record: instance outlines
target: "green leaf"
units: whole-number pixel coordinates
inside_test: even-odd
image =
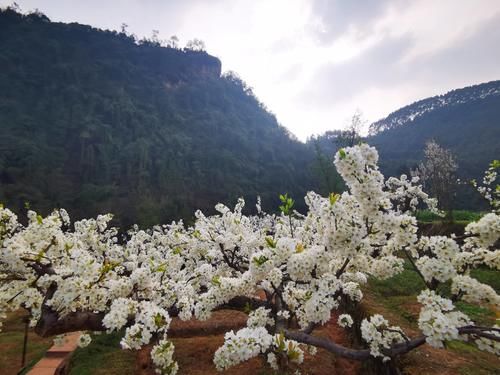
[[[252,261],[259,266],[263,265],[265,263],[270,259],[263,255],[260,255],[262,256],[252,258]]]
[[[216,286],[220,286],[221,284],[220,280],[220,276],[216,275],[215,277],[214,275],[211,281],[212,284]]]
[[[160,272],[162,273],[166,271],[166,263],[162,263],[164,264],[159,265],[156,270],[156,272]]]
[[[496,169],[496,168],[500,168],[500,160],[493,160],[490,165],[490,167]]]
[[[329,196],[329,200],[331,205],[333,206],[336,202],[339,199],[340,195],[335,193],[330,193]]]
[[[288,348],[288,354],[287,352],[288,358],[292,361],[296,361],[300,357],[300,353],[296,350],[294,349],[293,344],[294,343],[290,342]]]
[[[69,254],[74,245],[72,244],[65,243],[65,249],[66,253],[68,253]]]
[[[291,215],[293,206],[294,206],[294,200],[290,197],[288,197],[288,193],[283,194],[280,195],[280,200],[283,204],[279,206],[279,210],[285,215],[287,216]]]
[[[252,311],[252,307],[251,307],[250,303],[247,302],[244,307],[243,311],[247,314],[248,314]]]
[[[346,158],[347,155],[344,149],[342,148],[337,152],[339,152],[339,156],[341,160]]]
[[[35,259],[38,263],[45,255],[45,251],[43,250],[41,250],[37,255],[35,258]]]
[[[37,215],[36,219],[37,219],[38,224],[42,224],[43,220],[43,217],[41,215]]]
[[[301,243],[299,243],[297,244],[295,249],[296,253],[302,253],[304,250],[305,249],[303,244]]]
[[[275,243],[272,237],[266,237],[265,240],[268,246],[268,247],[272,248],[276,248],[276,241]]]
[[[284,333],[282,332],[278,335],[277,342],[277,348],[278,352],[282,352],[285,351],[286,348],[285,341]]]
[[[164,326],[166,322],[164,317],[159,313],[157,313],[154,318],[155,324],[158,328],[160,328]]]

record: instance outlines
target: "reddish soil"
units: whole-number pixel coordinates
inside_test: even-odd
[[[206,374],[218,374],[213,363],[213,356],[216,350],[224,343],[224,332],[232,329],[236,330],[244,326],[246,321],[246,314],[232,311],[217,311],[210,320],[203,322],[190,321],[185,322],[175,319],[169,331],[175,345],[175,357],[179,365],[179,374],[201,375]],[[325,350],[319,349],[317,354],[313,357],[306,353],[304,362],[300,367],[302,374],[320,375],[335,374],[350,375],[359,373],[359,364],[354,361],[338,358]],[[224,374],[233,375],[244,375],[267,374],[273,373],[269,366],[261,359],[256,358],[224,371]],[[328,337],[339,343],[349,345],[349,340],[343,329],[336,324],[337,317],[333,315],[331,321],[320,329],[315,332],[318,336]],[[143,375],[153,375],[154,371],[149,358],[150,347],[144,349],[138,353],[136,364],[136,373]],[[201,330],[202,336],[186,337]]]

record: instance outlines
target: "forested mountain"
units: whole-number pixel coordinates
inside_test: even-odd
[[[386,130],[392,129],[412,123],[415,120],[429,112],[435,111],[447,107],[452,107],[482,100],[491,96],[499,98],[500,94],[500,81],[492,81],[490,82],[454,90],[445,94],[432,97],[421,100],[397,110],[386,117],[370,125],[370,134],[376,134]]]
[[[422,159],[426,141],[433,139],[442,146],[452,151],[458,162],[458,175],[464,180],[481,177],[491,160],[500,158],[500,81],[494,81],[452,91],[446,94],[425,99],[399,109],[383,119],[370,125],[370,135],[364,140],[377,148],[380,155],[380,166],[386,176],[407,173]],[[480,208],[480,198],[470,188],[462,187],[457,202],[458,206],[464,208]],[[336,139],[339,132],[329,132],[310,141],[320,144],[324,153],[330,155],[337,149]]]
[[[393,174],[404,171],[413,166],[422,158],[424,145],[427,140],[432,139],[454,153],[458,161],[460,174],[464,177],[471,178],[479,177],[491,161],[500,157],[500,80],[486,83],[451,91],[446,94],[422,100],[400,109],[392,113],[387,117],[371,125],[370,129],[372,134],[368,139],[369,143],[379,148],[383,168],[387,174]]]
[[[149,225],[183,217],[189,219],[196,208],[209,210],[219,201],[232,204],[243,195],[251,206],[260,194],[264,208],[276,208],[279,193],[288,192],[295,197],[301,197],[314,185],[309,168],[314,154],[287,132],[255,97],[250,89],[234,74],[221,75],[221,62],[203,51],[165,47],[154,41],[138,41],[127,34],[101,30],[78,24],[53,23],[42,14],[21,15],[10,9],[0,10],[0,201],[21,211],[27,201],[33,209],[46,213],[55,207],[66,207],[76,218],[113,211],[119,224],[126,225],[136,222]]]

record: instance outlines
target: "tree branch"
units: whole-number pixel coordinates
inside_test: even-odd
[[[343,264],[340,269],[336,272],[335,276],[338,278],[341,276],[347,267],[349,263],[350,259],[348,258],[346,258],[345,262]]]
[[[42,307],[41,315],[35,328],[35,332],[40,336],[45,337],[67,333],[77,331],[104,331],[107,329],[101,324],[106,312],[100,312],[82,311],[72,312],[62,317],[55,311],[51,307],[46,305],[45,301],[51,299],[56,290],[54,284],[50,287]],[[232,299],[227,303],[220,306],[215,310],[230,309],[242,311],[249,307],[252,309],[269,305],[266,301],[254,298],[239,296]],[[174,317],[178,316],[179,310],[174,306],[168,310],[170,316]]]

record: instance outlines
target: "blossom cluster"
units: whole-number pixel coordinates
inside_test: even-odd
[[[178,366],[177,362],[173,360],[174,349],[174,345],[169,341],[165,339],[161,339],[152,349],[151,352],[151,356],[153,363],[156,367],[156,373],[164,375],[175,375],[178,370]]]
[[[214,359],[214,363],[218,370],[223,370],[261,354],[265,353],[272,343],[273,338],[264,327],[259,327],[255,328],[244,328],[235,333],[232,331],[226,333],[224,345],[215,352]]]
[[[372,316],[368,319],[364,319],[361,324],[361,331],[362,337],[369,345],[371,354],[375,357],[381,357],[385,360],[389,360],[391,358],[383,354],[384,349],[389,349],[394,344],[400,343],[404,341],[405,336],[401,328],[396,326],[390,326],[388,321],[381,315],[377,314]]]
[[[435,347],[442,348],[444,342],[449,340],[466,339],[459,334],[459,328],[471,324],[470,319],[464,314],[456,310],[451,300],[439,296],[433,291],[425,290],[419,294],[417,299],[423,306],[419,316],[418,323],[419,327],[426,337],[426,342]]]
[[[500,189],[498,183],[498,174],[497,170],[500,169],[500,160],[494,160],[490,165],[483,178],[481,187],[478,184],[476,180],[472,180],[472,184],[478,191],[489,203],[496,214],[500,214]],[[497,185],[494,187],[491,186],[497,181]]]

